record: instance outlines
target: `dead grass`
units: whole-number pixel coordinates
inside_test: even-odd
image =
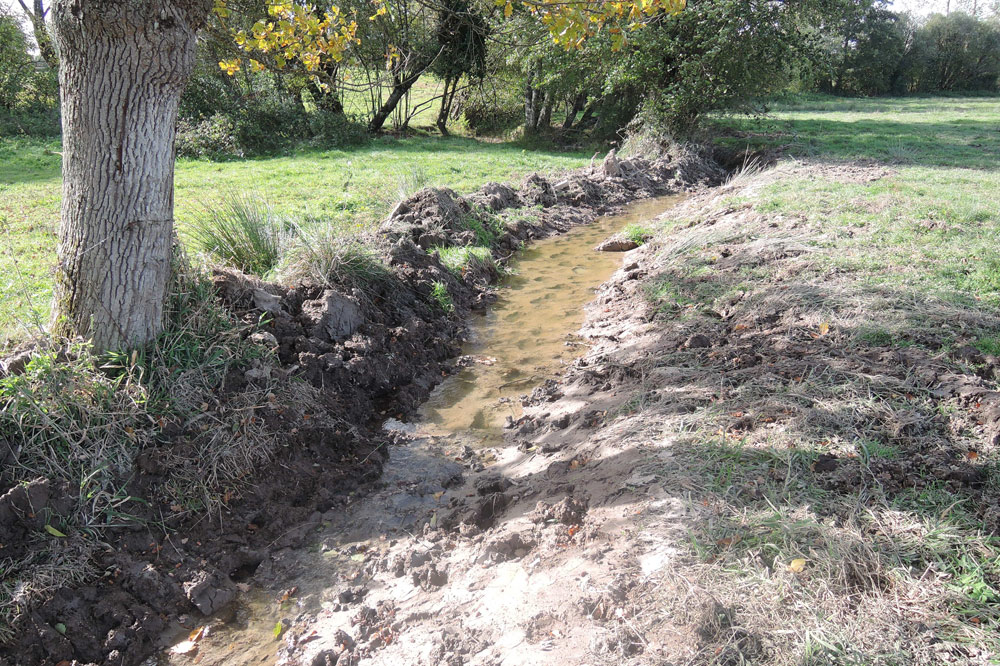
[[[844,169],[791,162],[768,171],[749,170],[718,190],[692,198],[670,213],[655,244],[657,258],[643,289],[656,321],[639,352],[626,349],[604,362],[610,374],[627,379],[616,386],[620,405],[607,411],[605,430],[652,442],[651,466],[663,488],[684,501],[686,543],[652,581],[657,591],[633,600],[643,635],[682,636],[677,654],[703,664],[883,664],[992,663],[1000,651],[1000,488],[991,416],[996,360],[983,352],[1000,329],[1000,314],[991,307],[836,266],[841,229],[785,211],[769,211],[758,198],[779,182],[829,178],[871,184],[893,173],[880,166],[847,165]],[[677,543],[650,508],[641,538]],[[855,267],[864,261],[866,227],[852,228],[850,250]],[[619,649],[620,663],[641,663]]]

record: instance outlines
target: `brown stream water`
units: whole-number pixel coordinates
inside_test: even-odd
[[[519,255],[513,266],[513,274],[502,280],[499,298],[483,317],[473,322],[471,339],[462,351],[477,361],[442,382],[422,408],[418,420],[420,432],[435,435],[450,434],[459,435],[471,445],[481,447],[500,445],[503,438],[502,429],[507,417],[517,419],[521,414],[519,396],[528,393],[547,379],[559,376],[564,365],[583,353],[582,342],[575,334],[584,321],[584,307],[593,297],[595,289],[607,280],[621,264],[623,254],[594,251],[595,246],[627,225],[649,220],[674,204],[680,198],[675,196],[640,201],[631,205],[623,214],[603,217],[593,223],[534,243]]]
[[[584,306],[593,299],[595,289],[607,280],[622,263],[623,254],[596,252],[594,247],[629,224],[646,222],[674,205],[681,197],[673,196],[634,202],[623,214],[603,217],[591,224],[534,243],[515,258],[511,273],[502,281],[498,300],[487,313],[471,323],[472,336],[462,352],[477,361],[443,381],[423,406],[414,427],[394,423],[421,438],[481,448],[502,445],[505,419],[521,416],[519,397],[548,379],[560,376],[563,367],[584,352],[583,343],[575,334],[584,323]],[[213,624],[196,647],[182,628],[164,637],[165,647],[175,646],[146,661],[147,666],[199,664],[203,666],[274,664],[279,641],[275,631],[277,621],[291,612],[262,590],[251,587],[241,595],[234,622]],[[408,446],[393,451],[382,478],[387,486],[403,487],[399,480],[433,474],[433,463],[426,468],[428,457]],[[315,559],[314,565],[305,566],[300,580],[288,582],[303,590],[320,588],[347,570],[356,569],[356,563],[304,554]],[[393,512],[373,499],[367,509],[364,500],[356,504],[353,526],[368,521],[380,529],[387,528]],[[425,510],[419,499],[394,496],[395,505],[401,507],[400,517]],[[334,537],[341,545],[359,541],[360,536],[348,529]]]

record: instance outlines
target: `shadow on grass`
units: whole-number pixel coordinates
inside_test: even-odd
[[[933,100],[919,99],[890,102],[842,100],[814,105],[792,105],[765,121],[731,118],[719,120],[715,126],[721,133],[718,143],[736,149],[782,147],[785,153],[797,156],[837,160],[866,159],[895,164],[934,167],[948,167],[995,170],[1000,162],[1000,117],[984,106],[988,100]],[[969,109],[963,108],[962,101],[970,101]]]

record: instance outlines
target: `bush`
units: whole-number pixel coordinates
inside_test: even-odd
[[[500,80],[491,82],[490,86],[484,85],[471,89],[458,102],[468,128],[476,134],[496,135],[512,131],[524,123],[524,101],[520,94],[520,87],[513,82]]]
[[[241,157],[245,154],[237,142],[234,123],[226,116],[222,114],[216,114],[209,118],[199,120],[183,119],[178,120],[175,146],[179,156],[198,158],[205,157],[215,159],[230,157]]]
[[[194,247],[226,265],[251,274],[263,277],[277,266],[286,240],[291,233],[291,224],[275,214],[270,205],[256,195],[244,193],[231,193],[223,204],[207,211],[189,224],[187,234]]]
[[[321,110],[317,110],[307,114],[307,121],[312,144],[322,147],[331,148],[339,148],[360,145],[368,141],[370,137],[364,125],[348,117],[344,114]]]

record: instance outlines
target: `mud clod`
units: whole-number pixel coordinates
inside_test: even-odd
[[[553,505],[543,501],[538,502],[532,516],[532,520],[537,523],[554,521],[566,525],[580,525],[583,521],[588,509],[587,502],[568,496]]]

